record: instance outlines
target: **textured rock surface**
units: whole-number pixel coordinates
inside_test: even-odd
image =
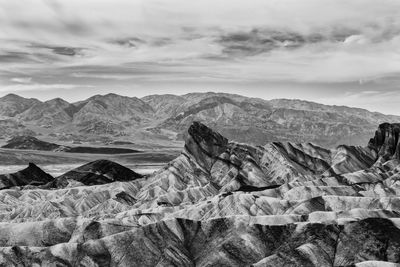
[[[30,162],[28,167],[22,170],[15,173],[10,174],[6,174],[0,175],[0,189],[3,189],[15,186],[38,185],[43,185],[53,181],[54,179],[53,177],[42,170],[39,167]]]
[[[400,124],[396,123],[397,124],[383,123],[379,127],[374,136],[369,142],[369,146],[377,151],[379,156],[382,157],[382,160],[385,161],[389,159],[400,159],[400,147],[399,140],[400,128]]]
[[[67,181],[67,187],[62,183],[53,183],[52,190],[42,186],[33,186],[0,190],[0,261],[7,265],[23,266],[36,264],[47,266],[398,266],[400,259],[400,167],[395,148],[397,143],[380,136],[391,136],[396,140],[396,125],[381,126],[368,147],[341,146],[336,149],[326,149],[310,143],[297,144],[276,142],[257,147],[231,141],[200,123],[194,123],[189,127],[185,146],[180,156],[149,177],[126,176],[127,171],[122,166],[106,161],[90,163],[60,177],[56,181]]]

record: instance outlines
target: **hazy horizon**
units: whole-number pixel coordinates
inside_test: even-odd
[[[183,94],[193,92],[217,91],[267,99],[285,98],[306,100],[324,104],[358,107],[387,114],[400,114],[400,92],[399,88],[400,58],[400,2],[395,0],[361,0],[345,1],[341,0],[267,1],[258,0],[247,2],[237,0],[228,1],[138,0],[96,1],[24,0],[16,1],[0,0],[0,22],[2,26],[0,33],[0,95],[11,93],[45,100],[59,97],[72,102],[97,94],[113,93],[140,97],[152,94]]]

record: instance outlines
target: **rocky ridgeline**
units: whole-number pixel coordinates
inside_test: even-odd
[[[310,143],[302,144],[276,142],[257,147],[230,141],[201,123],[195,122],[189,128],[185,146],[180,156],[149,177],[141,177],[120,165],[107,161],[99,161],[85,165],[45,184],[15,187],[0,190],[0,261],[6,265],[29,266],[34,264],[46,266],[278,266],[397,266],[400,261],[400,166],[398,162],[398,124],[382,124],[367,147],[340,146],[335,149],[326,149]]]
[[[152,95],[141,98],[122,96],[116,94],[96,95],[82,101],[71,103],[58,98],[43,102],[36,99],[30,99],[11,94],[0,98],[0,135],[8,138],[18,135],[42,136],[46,139],[57,139],[61,141],[123,141],[127,140],[145,145],[162,145],[175,146],[186,137],[187,130],[194,121],[206,123],[229,139],[256,145],[262,145],[269,142],[310,142],[331,148],[341,144],[365,145],[373,134],[378,124],[388,121],[400,121],[400,116],[386,115],[361,109],[342,106],[331,106],[305,101],[284,99],[266,100],[231,94],[207,92],[209,93],[192,93],[184,95]]]

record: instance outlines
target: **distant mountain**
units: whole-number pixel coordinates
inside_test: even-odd
[[[78,112],[74,116],[74,121],[76,124],[83,123],[88,121],[109,119],[113,121],[123,121],[133,123],[139,123],[147,118],[151,118],[154,112],[151,106],[136,97],[127,97],[114,94],[109,94],[105,95],[96,95],[82,102],[75,103],[75,105],[81,107]]]
[[[13,149],[20,149],[33,150],[52,151],[60,148],[60,145],[43,141],[31,136],[16,136],[9,140],[8,140],[6,145],[2,146],[2,148]]]
[[[30,150],[49,151],[53,151],[75,153],[79,153],[102,154],[112,154],[135,153],[140,151],[127,148],[111,147],[96,147],[74,146],[70,146],[60,145],[40,140],[34,137],[30,136],[16,136],[11,139],[4,145],[0,148],[13,149]]]
[[[30,99],[21,97],[17,95],[13,94],[9,94],[5,96],[0,98],[0,116],[5,116],[12,117],[23,112],[32,106],[36,104],[41,103],[39,100],[31,98]]]
[[[70,122],[74,113],[76,107],[64,100],[59,98],[58,98],[47,101],[38,103],[29,108],[17,116],[18,119],[27,122],[35,122],[44,127],[48,127],[60,125]]]
[[[165,118],[172,115],[176,114],[178,109],[187,102],[187,99],[181,96],[174,95],[170,94],[166,94],[164,95],[153,95],[147,96],[142,98],[143,101],[151,106],[155,112],[158,117]]]
[[[115,94],[97,95],[73,104],[58,98],[44,102],[34,99],[27,99],[11,94],[0,99],[0,113],[10,126],[7,130],[0,131],[7,136],[23,131],[32,131],[47,135],[73,141],[75,136],[80,140],[107,139],[111,141],[127,140],[137,143],[173,145],[183,140],[188,126],[194,121],[205,122],[232,140],[260,145],[273,141],[312,142],[316,144],[331,147],[341,144],[364,144],[374,132],[376,125],[385,122],[393,122],[400,121],[400,117],[373,112],[364,109],[341,106],[330,106],[307,101],[283,99],[266,100],[231,94],[211,93],[192,93],[184,95],[151,95],[141,98],[122,96]]]
[[[96,95],[84,101],[73,104],[78,107],[79,111],[74,114],[72,123],[80,128],[80,132],[88,134],[117,134],[123,132],[127,128],[144,123],[148,123],[153,118],[154,112],[150,105],[135,97],[127,97],[114,94],[109,94],[105,95]]]
[[[313,142],[320,145],[333,146],[352,143],[359,144],[364,144],[373,133],[376,125],[383,122],[396,122],[400,117],[371,112],[363,109],[338,106],[331,106],[300,100],[277,99],[269,101],[255,98],[249,98],[237,95],[214,93],[195,93],[181,96],[185,100],[172,101],[168,109],[173,111],[156,127],[183,132],[194,121],[206,122],[232,140],[257,144],[262,144],[273,141]],[[163,100],[163,96],[158,95],[154,96],[148,96],[143,99],[156,108]],[[170,99],[169,94],[165,99]]]

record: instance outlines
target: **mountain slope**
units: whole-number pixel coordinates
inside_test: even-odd
[[[34,122],[45,127],[57,126],[62,125],[71,121],[72,119],[73,111],[75,107],[67,102],[59,98],[56,98],[45,102],[36,104],[17,116],[18,119],[27,122]]]
[[[230,94],[229,93],[193,93],[180,96],[172,95],[150,95],[141,99],[113,94],[96,95],[85,100],[71,104],[61,99],[54,99],[46,102],[9,95],[0,99],[0,113],[9,127],[2,131],[8,137],[23,132],[33,135],[37,133],[46,136],[56,137],[63,140],[79,141],[94,140],[128,141],[149,146],[159,145],[174,146],[184,140],[187,129],[193,121],[204,122],[232,140],[260,145],[270,142],[312,142],[321,146],[334,147],[343,144],[363,145],[367,142],[378,124],[400,120],[398,116],[386,115],[357,108],[324,105],[307,101],[282,99],[266,100]]]
[[[113,94],[109,94],[105,95],[96,95],[82,102],[76,103],[82,108],[75,114],[74,119],[75,123],[82,123],[91,120],[109,118],[116,121],[139,122],[144,119],[152,116],[153,112],[151,107],[140,99],[133,97],[126,97]]]
[[[9,174],[4,174],[0,175],[0,189],[4,189],[9,188],[15,186],[23,186],[30,185],[34,186],[43,185],[48,183],[54,180],[54,178],[39,168],[39,167],[30,162],[28,167],[22,170],[15,173]]]
[[[31,99],[24,98],[14,94],[9,94],[5,96],[0,98],[0,116],[5,116],[12,117],[23,112],[32,106],[36,104],[40,103],[40,101],[36,99],[30,98]]]
[[[195,122],[190,125],[182,154],[146,179],[129,179],[123,182],[117,180],[125,176],[113,171],[106,184],[96,182],[89,185],[74,183],[49,190],[33,188],[0,190],[0,253],[1,262],[10,265],[28,265],[33,262],[43,265],[102,266],[347,266],[397,266],[400,262],[400,209],[400,183],[398,124],[381,124],[367,147],[341,146],[336,149],[328,149],[309,143],[276,142],[257,146],[234,142],[203,124]],[[105,174],[122,167],[106,161],[99,161],[80,167],[72,173],[71,180],[90,174]]]
[[[396,116],[386,115],[357,108],[324,105],[306,101],[279,99],[269,101],[260,99],[249,98],[236,95],[213,93],[196,93],[181,96],[187,100],[169,108],[175,111],[156,127],[182,132],[194,121],[205,122],[235,141],[261,144],[272,141],[288,141],[301,142],[310,141],[321,145],[333,147],[342,144],[355,144],[360,145],[365,144],[373,133],[376,125],[388,121],[394,121],[400,118]],[[143,100],[153,103],[152,97],[148,96]],[[159,100],[162,96],[155,96]]]
[[[88,163],[82,166],[72,170],[56,178],[51,187],[55,186],[56,187],[67,186],[69,181],[72,180],[79,182],[85,185],[95,185],[104,184],[117,181],[129,181],[137,179],[143,177],[143,176],[117,163],[111,161],[105,160],[96,160],[96,161]]]

